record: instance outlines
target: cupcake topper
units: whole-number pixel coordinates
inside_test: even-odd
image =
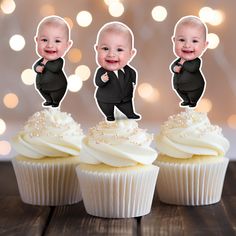
[[[136,50],[134,47],[134,39],[132,31],[124,24],[120,22],[110,22],[106,24],[99,30],[96,43],[94,47],[96,52],[96,61],[99,67],[97,69],[94,77],[94,81],[97,88],[95,92],[95,98],[99,109],[106,118],[107,121],[115,121],[114,110],[115,107],[121,111],[128,119],[141,119],[140,115],[136,114],[133,105],[133,100],[134,86],[136,83],[137,72],[129,63],[136,54]]]
[[[64,59],[62,58],[70,48],[72,46],[72,42],[70,39],[70,28],[66,21],[62,18],[58,16],[52,15],[54,16],[49,16],[42,19],[37,28],[37,32],[35,37],[36,47],[36,52],[41,59],[37,60],[33,66],[33,68],[37,74],[35,88],[39,93],[44,100],[43,107],[49,106],[54,107],[59,107],[61,102],[65,95],[67,91],[67,80],[63,70],[64,64]]]
[[[201,71],[201,58],[199,58],[204,52],[208,46],[208,42],[206,40],[208,30],[206,25],[197,17],[193,16],[185,16],[179,20],[175,26],[174,33],[172,38],[173,46],[173,51],[177,58],[170,66],[170,69],[173,74],[172,88],[181,99],[180,107],[186,107],[195,108],[198,102],[204,93],[206,83],[203,75]]]

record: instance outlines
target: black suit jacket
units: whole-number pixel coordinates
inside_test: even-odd
[[[49,61],[45,64],[44,69],[42,73],[38,73],[36,70],[37,66],[42,64],[43,58],[42,58],[36,62],[33,67],[36,73],[37,73],[36,80],[36,88],[40,90],[49,91],[54,91],[58,90],[67,86],[67,81],[62,69],[63,69],[63,66],[64,62],[62,58],[58,58],[58,59],[53,61]]]
[[[171,64],[171,71],[174,73],[173,78],[173,85],[174,89],[178,89],[184,91],[191,91],[196,90],[200,88],[203,88],[205,84],[205,81],[200,71],[201,61],[199,58],[189,61],[185,61],[182,66],[180,73],[175,73],[173,68],[180,63],[180,58],[176,60]]]
[[[129,101],[132,99],[133,95],[134,84],[136,84],[136,71],[129,66],[127,64],[124,68],[125,76],[123,89],[121,86],[116,75],[113,71],[108,71],[101,67],[97,69],[95,77],[95,84],[97,87],[95,94],[95,98],[96,97],[98,101],[106,103],[117,103]],[[105,82],[101,81],[101,76],[107,72],[109,77],[109,81]]]

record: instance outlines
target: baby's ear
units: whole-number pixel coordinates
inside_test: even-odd
[[[35,43],[38,43],[38,37],[36,35],[34,38]]]
[[[69,40],[67,46],[69,50],[71,48],[73,44],[73,41],[71,40]]]
[[[131,51],[131,58],[135,56],[137,52],[137,51],[134,47]]]
[[[175,41],[175,37],[173,36],[171,37],[173,44]]]
[[[95,52],[99,51],[98,50],[98,45],[96,44],[95,43],[94,48]]]

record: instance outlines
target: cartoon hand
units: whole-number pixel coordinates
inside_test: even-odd
[[[177,73],[179,73],[181,69],[182,66],[177,66],[177,64],[174,68],[174,71]]]
[[[107,72],[101,76],[101,80],[104,82],[107,82],[109,80],[109,76],[108,76]]]
[[[37,65],[36,70],[38,73],[42,73],[44,69],[44,66],[38,66]]]

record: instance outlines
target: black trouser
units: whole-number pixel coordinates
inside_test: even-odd
[[[204,87],[200,88],[196,90],[190,91],[185,91],[177,89],[176,90],[179,95],[183,100],[184,102],[193,103],[191,104],[196,104],[200,98],[204,90]]]
[[[106,117],[114,117],[114,108],[115,106],[123,113],[128,117],[131,117],[134,113],[133,107],[132,100],[126,102],[114,103],[105,103],[97,100],[97,102],[101,110]]]
[[[58,90],[54,91],[47,91],[39,89],[40,93],[46,101],[47,102],[55,104],[59,104],[63,97],[64,97],[67,87],[66,86]]]

